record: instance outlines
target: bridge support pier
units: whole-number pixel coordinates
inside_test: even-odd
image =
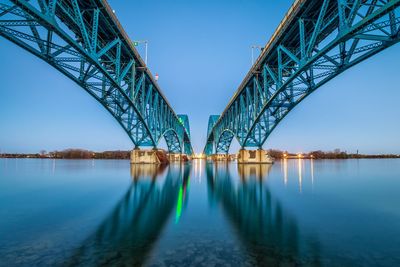
[[[169,152],[168,157],[169,162],[186,162],[190,160],[188,156],[186,154],[178,153],[170,153]]]
[[[273,159],[269,156],[267,151],[262,149],[253,150],[249,150],[241,149],[238,154],[238,163],[241,164],[245,164],[249,163],[254,164],[271,164],[273,163]]]
[[[229,154],[214,154],[206,158],[209,160],[216,161],[214,162],[223,161],[229,161],[230,159]]]
[[[153,149],[149,150],[141,150],[137,148],[136,148],[131,151],[131,156],[130,158],[131,164],[168,164],[169,162],[166,152],[162,150]]]

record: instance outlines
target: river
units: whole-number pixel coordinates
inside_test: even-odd
[[[0,266],[231,266],[400,266],[400,159],[310,160],[298,159],[277,161],[272,165],[238,165],[234,163],[209,163],[199,160],[184,164],[173,164],[169,166],[133,165],[123,160],[0,159]]]

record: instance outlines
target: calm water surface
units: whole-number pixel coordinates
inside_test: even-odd
[[[10,159],[0,159],[0,266],[251,266],[400,266],[400,160],[292,160],[278,161],[273,165],[256,165],[218,164],[195,161],[189,164],[158,167],[149,165],[131,167],[129,161]]]

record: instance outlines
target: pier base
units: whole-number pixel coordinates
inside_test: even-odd
[[[168,156],[169,162],[173,163],[174,162],[185,162],[189,161],[189,157],[185,154],[175,153],[169,153]]]
[[[229,161],[230,159],[229,155],[227,154],[214,154],[210,156],[211,160],[214,161]]]
[[[135,149],[131,151],[131,164],[168,164],[169,162],[166,152],[163,150],[155,150],[157,149],[149,150],[145,150]]]
[[[267,151],[265,150],[260,149],[254,150],[249,150],[241,149],[238,154],[238,163],[241,164],[245,164],[249,163],[256,164],[271,164],[273,163],[273,159],[269,156]]]

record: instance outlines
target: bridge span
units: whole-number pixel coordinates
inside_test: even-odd
[[[203,153],[207,155],[216,154],[227,154],[233,138],[236,138],[242,148],[254,148],[261,149],[267,138],[283,118],[298,104],[305,98],[324,84],[346,70],[400,41],[400,0],[297,0],[293,4],[269,41],[224,110],[221,115],[212,115],[209,120],[206,144]]]
[[[190,138],[187,115],[177,115],[162,92],[159,86],[122,27],[106,0],[0,0],[0,35],[46,62],[72,80],[84,89],[111,113],[128,135],[134,144],[135,148],[144,147],[156,147],[164,136],[170,153],[184,153],[190,156],[193,152]]]

